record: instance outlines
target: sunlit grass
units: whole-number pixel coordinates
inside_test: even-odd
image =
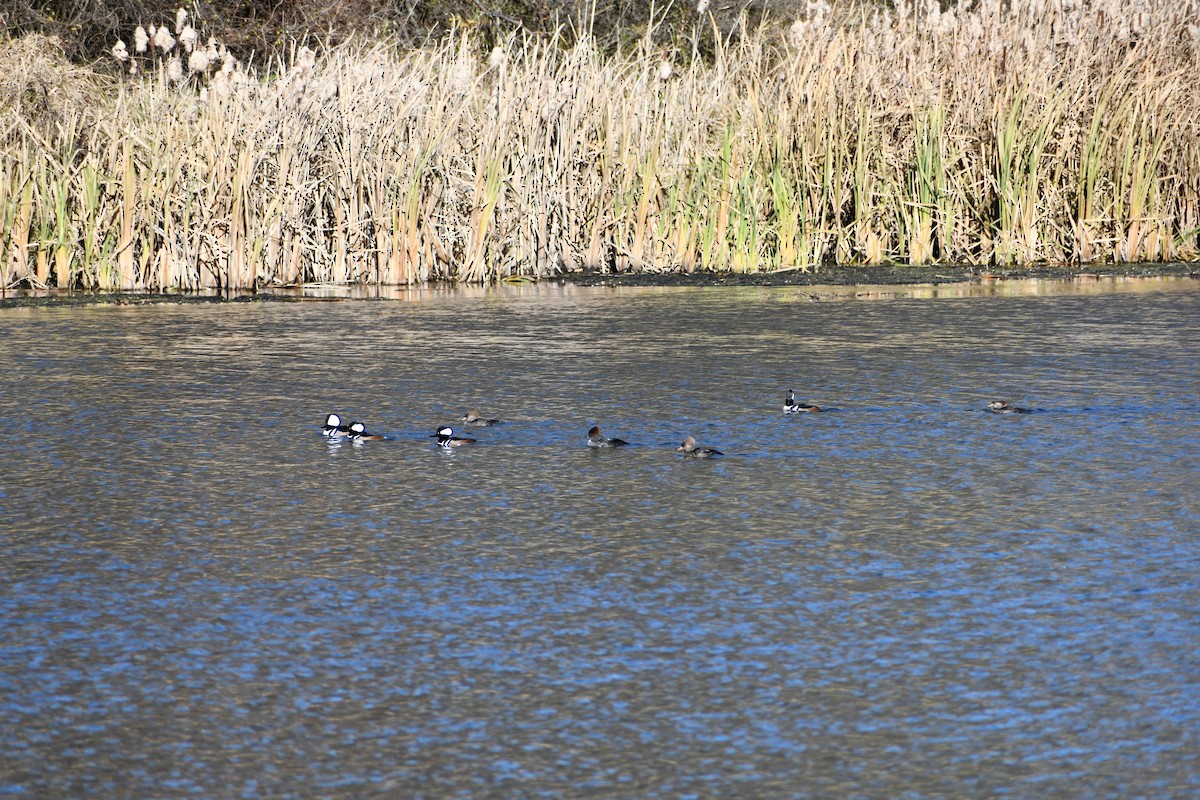
[[[940,12],[935,4],[892,11],[831,10],[817,3],[783,35],[753,30],[719,48],[711,60],[665,53],[649,44],[624,55],[603,58],[587,41],[566,49],[521,36],[485,55],[461,32],[414,52],[353,43],[318,54],[302,48],[255,68],[240,65],[180,20],[113,49],[135,74],[115,83],[86,74],[87,100],[34,108],[18,66],[2,66],[0,104],[18,113],[0,115],[0,283],[86,288],[203,289],[322,283],[409,284],[442,279],[478,283],[579,270],[718,271],[819,270],[823,263],[1003,264],[1196,259],[1200,226],[1200,94],[1189,88],[1200,67],[1200,2],[1005,3],[983,0],[974,11]]]

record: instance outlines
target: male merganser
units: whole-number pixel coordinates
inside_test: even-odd
[[[323,429],[323,435],[329,438],[335,439],[350,435],[350,426],[342,423],[341,418],[336,414],[332,413],[327,416]]]
[[[349,427],[349,437],[352,442],[374,441],[385,440],[385,436],[379,434],[367,433],[365,427],[364,423],[356,421],[351,423]]]
[[[466,425],[477,427],[485,427],[498,424],[502,421],[498,419],[491,419],[483,417],[477,408],[472,407],[459,419]]]
[[[685,456],[696,458],[707,458],[718,455],[723,455],[722,452],[714,448],[697,446],[696,441],[693,436],[688,436],[676,450],[683,452]]]
[[[461,446],[474,443],[478,440],[472,438],[460,437],[455,436],[452,427],[446,426],[439,429],[435,435],[439,447],[448,448]]]
[[[988,410],[993,413],[1006,414],[1024,414],[1031,413],[1030,409],[1014,406],[1003,400],[995,400],[988,403]]]
[[[817,406],[804,403],[796,403],[793,390],[789,389],[783,407],[783,412],[787,414],[803,412],[822,412],[821,408]]]
[[[624,446],[628,444],[628,442],[619,438],[612,438],[606,437],[601,434],[601,430],[597,425],[588,430],[587,443],[589,447],[600,448],[612,448]]]

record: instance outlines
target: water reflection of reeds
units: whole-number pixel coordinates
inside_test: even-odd
[[[64,90],[48,112],[6,114],[0,124],[0,285],[197,290],[311,283],[397,285],[445,279],[466,283],[592,269],[663,271],[815,270],[827,262],[1004,264],[1196,259],[1200,226],[1200,95],[1186,88],[1200,63],[1200,11],[1193,2],[1007,3],[985,0],[970,11],[921,6],[840,15],[817,3],[785,33],[751,32],[707,59],[664,56],[652,46],[606,58],[587,40],[567,49],[517,37],[482,59],[468,35],[454,36],[414,52],[352,43],[320,54],[304,49],[252,72],[209,45],[184,74],[166,41],[113,50],[126,63],[144,63],[140,76],[115,86],[76,69],[67,84],[90,87],[85,98]],[[57,67],[42,40],[6,45],[5,67],[17,79]],[[19,97],[0,101],[26,113]]]
[[[1173,291],[1195,291],[1198,284],[1192,278],[1180,276],[1107,276],[1100,278],[1067,279],[1008,279],[992,283],[968,282],[929,284],[881,284],[778,286],[589,286],[551,280],[534,284],[461,284],[441,283],[416,285],[328,284],[270,288],[257,295],[262,300],[280,299],[304,301],[387,300],[418,303],[441,299],[505,299],[553,297],[585,301],[612,295],[637,296],[714,291],[759,302],[822,302],[826,301],[1084,295]],[[90,305],[143,305],[235,297],[210,290],[181,297],[143,293],[124,293],[109,295],[83,295],[51,289],[16,289],[4,293],[8,305],[19,306],[29,302],[80,302]],[[564,347],[564,342],[555,342],[554,347]]]

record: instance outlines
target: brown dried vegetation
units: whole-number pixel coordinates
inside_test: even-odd
[[[818,270],[822,264],[938,263],[1007,264],[1195,259],[1200,249],[1200,97],[1190,86],[1200,66],[1200,4],[1197,0],[980,2],[969,11],[943,11],[936,5],[839,12],[813,1],[784,26],[744,26],[735,37],[692,8],[692,31],[666,48],[650,29],[633,47],[611,50],[585,34],[572,42],[514,26],[499,40],[467,22],[418,47],[361,38],[315,49],[299,45],[250,63],[171,16],[143,49],[128,35],[112,60],[129,76],[117,81],[71,65],[47,40],[17,39],[20,67],[0,80],[0,124],[0,283],[111,288],[188,289],[316,282],[397,284],[443,279],[471,282],[542,277],[572,271],[725,271]]]

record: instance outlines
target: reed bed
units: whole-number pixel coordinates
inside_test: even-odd
[[[87,102],[49,114],[32,114],[19,91],[0,98],[20,113],[0,115],[0,283],[105,289],[189,290],[311,283],[413,284],[440,279],[472,283],[545,277],[578,270],[703,271],[819,270],[822,264],[1106,262],[1197,259],[1200,248],[1200,96],[1192,87],[1200,70],[1200,0],[1011,0],[981,0],[973,11],[940,12],[936,4],[838,11],[816,2],[790,27],[744,31],[705,59],[685,45],[667,53],[649,43],[622,55],[604,56],[586,39],[568,47],[520,36],[484,55],[462,31],[416,51],[351,43],[318,54],[303,47],[253,68],[238,64],[217,46],[151,43],[113,48],[138,74],[111,82],[92,79]]]

